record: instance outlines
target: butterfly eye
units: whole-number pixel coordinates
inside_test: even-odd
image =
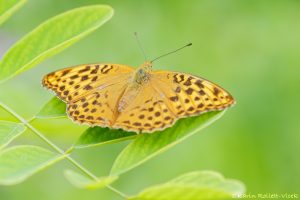
[[[143,69],[139,69],[138,72],[139,75],[143,75],[144,74],[144,70]]]

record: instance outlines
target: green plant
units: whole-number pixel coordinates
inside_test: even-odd
[[[151,134],[142,134],[138,135],[134,133],[97,127],[88,128],[72,146],[65,151],[52,142],[31,124],[34,119],[41,118],[45,119],[62,117],[66,117],[64,103],[58,99],[54,97],[34,116],[30,120],[26,120],[0,101],[0,107],[15,117],[19,122],[0,121],[0,185],[11,185],[19,183],[41,170],[61,160],[67,160],[76,167],[81,173],[70,170],[65,171],[65,177],[76,187],[90,189],[108,188],[126,199],[146,199],[150,200],[169,199],[227,199],[244,192],[244,185],[238,181],[226,180],[218,173],[208,171],[187,173],[168,182],[148,188],[136,195],[130,196],[124,194],[110,185],[122,174],[130,170],[187,138],[212,123],[223,115],[225,111],[210,112],[199,116],[180,120],[171,128]],[[39,63],[63,50],[98,28],[112,17],[114,11],[109,6],[95,5],[75,9],[64,13],[46,21],[16,43],[4,56],[0,63],[0,84],[35,66]],[[71,157],[72,152],[79,149],[119,142],[124,140],[133,140],[130,144],[122,151],[115,161],[108,176],[102,177],[97,177],[89,171],[76,160]],[[30,130],[48,145],[49,149],[37,146],[27,145],[19,145],[6,148],[9,143],[23,133],[26,129]],[[5,21],[15,11],[23,5],[26,1],[11,1],[8,5],[8,1],[0,0],[0,23]]]

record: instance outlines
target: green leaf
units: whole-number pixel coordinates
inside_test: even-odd
[[[0,150],[10,143],[13,140],[18,136],[23,133],[26,129],[26,128],[23,124],[12,122],[4,121],[0,121]]]
[[[136,200],[197,200],[220,199],[232,199],[236,198],[241,195],[245,192],[245,187],[241,182],[234,180],[224,179],[224,177],[217,172],[205,171],[197,171],[182,175],[166,183],[154,186],[146,189],[136,196],[129,199]]]
[[[18,146],[6,149],[0,153],[0,185],[11,185],[19,183],[41,170],[51,165],[64,158],[64,156],[55,153],[41,147],[35,146],[23,145],[25,146]]]
[[[180,119],[174,126],[163,131],[156,132],[151,134],[141,134],[137,136],[137,138],[122,151],[115,161],[111,170],[111,174],[119,175],[137,166],[168,149],[178,143],[202,129],[206,127],[221,117],[225,111],[214,111],[212,112],[205,113],[199,116]]]
[[[56,16],[48,20],[39,26],[19,41],[5,54],[1,63],[0,64],[0,83],[14,76],[31,68],[35,65],[63,50],[98,28],[112,17],[113,13],[113,9],[111,7],[103,5],[96,5],[92,6],[88,6],[75,9]]]
[[[118,142],[136,137],[136,133],[132,132],[127,132],[120,130],[106,128],[96,127],[91,127],[86,130],[80,137],[74,146],[74,148],[83,148],[103,145],[106,144]],[[66,117],[66,105],[63,101],[56,97],[54,97],[47,103],[35,117],[36,118],[53,118]]]
[[[114,129],[97,127],[91,127],[93,128],[88,128],[80,137],[74,146],[76,148],[83,148],[95,146],[98,146],[106,144],[114,143],[118,142],[135,138],[137,134],[133,132],[126,132],[122,130],[118,129]]]
[[[51,100],[46,103],[40,111],[35,117],[36,118],[55,118],[66,117],[66,105],[63,101],[56,97],[53,97]]]
[[[66,170],[64,174],[68,181],[73,185],[78,188],[85,189],[100,189],[105,187],[115,181],[118,177],[116,176],[101,177],[96,181],[80,174],[75,172],[71,170]]]
[[[15,12],[25,4],[26,0],[0,0],[0,24],[1,24],[5,21]]]

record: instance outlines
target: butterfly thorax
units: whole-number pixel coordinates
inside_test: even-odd
[[[145,62],[145,63],[136,69],[133,73],[133,78],[131,82],[128,85],[120,99],[118,103],[118,112],[121,112],[125,110],[129,105],[136,97],[139,93],[142,87],[147,84],[150,79],[152,68],[152,63],[150,62]]]
[[[152,70],[152,65],[151,61],[147,61],[135,70],[133,78],[133,82],[139,84],[143,84],[147,82],[148,82],[148,81],[150,77],[150,73]]]

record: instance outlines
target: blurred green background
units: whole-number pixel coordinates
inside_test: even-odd
[[[133,194],[148,186],[166,181],[183,173],[195,170],[217,170],[227,177],[241,180],[247,185],[247,193],[300,193],[300,107],[299,103],[300,95],[300,1],[292,0],[254,0],[250,1],[230,0],[193,0],[189,1],[171,0],[162,1],[82,0],[63,1],[59,0],[31,0],[0,28],[0,57],[16,41],[45,20],[57,14],[76,7],[98,3],[111,5],[115,10],[115,17],[94,33],[56,56],[0,86],[0,100],[8,105],[26,118],[33,116],[54,95],[41,87],[42,76],[54,70],[83,63],[104,62],[120,63],[137,66],[145,62],[132,33],[137,31],[149,57],[153,58],[188,42],[193,42],[193,46],[178,53],[164,58],[155,63],[154,69],[182,71],[204,77],[222,86],[232,93],[238,102],[219,121],[166,152],[125,174],[113,185],[128,194]],[[74,199],[121,199],[109,190],[89,191],[75,189],[63,177],[62,170],[72,167],[68,162],[64,161],[34,176],[22,184],[9,187],[0,187],[0,199],[6,200],[29,199],[33,200]],[[113,161],[128,142],[75,151],[74,157],[99,176],[108,174]],[[33,121],[34,125],[47,136],[64,148],[72,144],[86,127],[73,124],[67,119]],[[13,144],[45,144],[28,131]],[[12,120],[11,116],[0,110],[1,120]]]

